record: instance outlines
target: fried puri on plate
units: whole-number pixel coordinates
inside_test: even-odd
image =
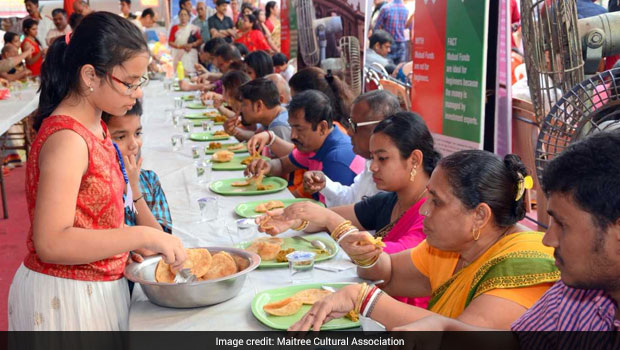
[[[271,200],[273,201],[268,201],[260,204],[255,207],[253,211],[260,213],[264,213],[270,210],[278,208],[284,208],[284,204],[282,201],[276,200]]]
[[[291,297],[305,304],[312,305],[332,293],[332,292],[326,290],[320,289],[308,289],[297,292],[293,297]]]
[[[212,157],[213,160],[220,163],[229,162],[233,159],[234,155],[234,153],[230,151],[226,150],[222,150],[214,153]]]
[[[301,308],[302,302],[291,297],[279,301],[267,304],[263,306],[263,310],[267,313],[274,316],[288,316],[293,315],[298,312]]]

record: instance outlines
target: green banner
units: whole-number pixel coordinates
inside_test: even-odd
[[[488,0],[447,0],[446,23],[446,38],[443,122],[443,135],[480,144],[483,142],[485,92],[488,15]]]

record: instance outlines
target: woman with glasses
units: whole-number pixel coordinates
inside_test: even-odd
[[[338,222],[346,220],[367,231],[376,230],[375,238],[381,237],[386,246],[383,250],[390,254],[417,246],[425,237],[422,224],[423,216],[418,212],[426,199],[426,184],[441,155],[435,150],[433,139],[423,120],[419,115],[409,112],[400,112],[377,123],[370,139],[371,164],[370,169],[378,189],[384,191],[354,204],[327,209],[310,202],[302,202],[294,204],[282,211],[269,212],[270,220],[266,232],[275,235],[293,228],[301,228],[307,232],[323,231],[330,228],[323,224],[330,218]],[[414,305],[426,307],[426,298],[405,300]],[[258,218],[259,223],[268,217]]]
[[[9,293],[9,329],[19,331],[58,330],[126,330],[128,325],[129,291],[123,273],[130,251],[148,255],[162,253],[165,261],[178,269],[187,258],[180,239],[152,227],[124,225],[125,208],[133,208],[143,195],[132,192],[119,150],[112,142],[108,129],[101,119],[102,111],[114,115],[125,115],[141,96],[149,59],[149,51],[141,32],[133,23],[115,14],[104,12],[96,12],[85,17],[72,34],[54,41],[42,66],[40,99],[34,125],[37,135],[31,147],[26,170],[26,194],[31,223],[27,238],[28,255],[15,274]]]

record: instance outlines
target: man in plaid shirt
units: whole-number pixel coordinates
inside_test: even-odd
[[[388,55],[389,58],[397,65],[401,62],[406,60],[406,42],[408,41],[404,34],[405,29],[408,16],[408,11],[403,2],[403,0],[393,0],[392,2],[382,7],[375,25],[374,30],[382,29],[391,34],[394,42]]]

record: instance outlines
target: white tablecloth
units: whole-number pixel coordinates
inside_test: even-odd
[[[14,124],[20,121],[34,111],[38,107],[39,95],[36,91],[37,88],[31,83],[26,89],[15,92],[11,92],[11,98],[4,100],[0,100],[0,136],[4,133]]]
[[[172,96],[182,96],[180,92],[167,97],[161,82],[154,81],[144,90],[144,111],[142,122],[144,129],[144,144],[142,150],[144,159],[143,168],[154,170],[159,176],[170,206],[174,229],[173,233],[181,238],[186,247],[231,245],[237,241],[235,232],[236,228],[234,221],[239,218],[232,212],[236,204],[246,201],[261,199],[293,198],[287,190],[277,193],[251,197],[235,196],[227,197],[216,195],[219,199],[219,217],[217,221],[199,224],[200,214],[196,199],[206,195],[215,195],[205,187],[197,184],[191,152],[191,145],[199,144],[203,146],[207,143],[187,143],[181,152],[172,152],[170,139],[171,135],[182,133],[172,127],[172,121],[166,116],[165,109],[173,107]],[[253,297],[261,291],[290,285],[288,269],[258,269],[250,273],[240,294],[228,301],[209,307],[190,309],[176,309],[160,307],[149,302],[147,298],[138,285],[134,290],[131,304],[129,330],[265,330],[269,329],[253,317],[250,307]],[[337,273],[324,271],[314,268],[314,282],[346,282],[359,281],[354,268]],[[243,176],[241,171],[213,171],[212,180]],[[330,261],[346,259],[346,254],[339,250],[338,255]],[[295,232],[288,232],[283,236],[292,236]]]

